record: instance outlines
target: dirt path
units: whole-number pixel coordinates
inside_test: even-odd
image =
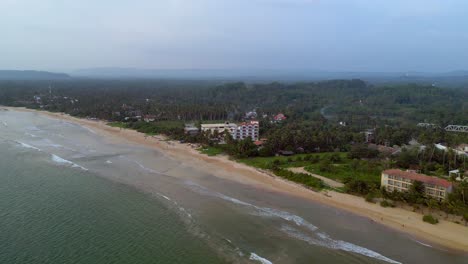
[[[296,173],[302,173],[310,175],[313,177],[320,179],[327,185],[334,188],[339,188],[344,187],[344,184],[319,175],[311,173],[305,170],[304,167],[298,167],[294,168],[288,168],[288,170],[289,170]]]

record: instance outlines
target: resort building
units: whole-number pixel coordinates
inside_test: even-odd
[[[287,118],[283,113],[279,113],[273,117],[274,122],[281,122],[287,119]]]
[[[421,174],[411,171],[404,171],[397,169],[390,169],[382,172],[381,181],[381,186],[389,192],[398,191],[402,192],[409,191],[412,184],[416,181],[422,182],[425,188],[425,194],[440,201],[445,199],[448,193],[452,192],[453,187],[452,183],[446,180]]]
[[[234,139],[238,139],[241,140],[249,137],[250,139],[251,137],[252,141],[257,141],[259,138],[259,122],[257,121],[251,121],[247,122],[244,122],[238,125],[237,128],[234,133],[230,134],[232,135]]]
[[[185,124],[184,131],[184,133],[190,135],[194,136],[198,134],[199,134],[199,129],[193,124]]]
[[[204,132],[210,131],[213,134],[216,130],[220,135],[226,131],[231,134],[232,138],[236,140],[241,140],[249,137],[253,141],[257,141],[259,138],[259,121],[251,121],[247,122],[244,122],[238,125],[234,123],[225,122],[224,124],[202,124],[200,129]]]

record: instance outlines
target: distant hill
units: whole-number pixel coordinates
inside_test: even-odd
[[[0,70],[0,80],[59,80],[68,79],[72,78],[68,75],[64,73],[55,73],[43,71],[37,71],[27,70],[23,71],[17,70]]]
[[[310,69],[150,69],[128,68],[111,68],[94,68],[78,70],[70,73],[73,77],[108,79],[174,79],[197,80],[216,80],[226,81],[263,82],[281,81],[282,82],[315,81],[342,79],[361,79],[373,84],[385,85],[390,84],[415,83],[427,85],[434,85],[444,87],[468,87],[468,71],[461,70],[457,71],[433,73],[429,72],[348,72],[344,71],[338,72],[314,70]]]

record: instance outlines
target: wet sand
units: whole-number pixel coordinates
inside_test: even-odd
[[[10,108],[4,107],[2,108],[18,111],[32,112],[76,123],[86,127],[114,142],[122,142],[142,145],[152,147],[160,151],[166,155],[183,163],[219,177],[271,191],[278,192],[314,201],[345,210],[352,213],[369,218],[373,222],[379,223],[398,231],[407,233],[422,241],[431,243],[449,249],[468,252],[468,228],[462,225],[440,219],[440,224],[432,225],[422,221],[422,215],[417,213],[398,208],[384,208],[377,204],[366,203],[363,198],[333,191],[321,192],[314,192],[300,185],[284,180],[269,173],[231,160],[226,156],[211,157],[201,154],[196,150],[186,144],[166,140],[163,136],[157,136],[151,137],[130,129],[122,129],[108,126],[106,122],[75,118],[65,114],[31,110],[23,108]]]

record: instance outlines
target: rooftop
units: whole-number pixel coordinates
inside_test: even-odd
[[[388,175],[397,176],[404,178],[411,179],[409,180],[419,181],[427,184],[431,184],[448,188],[452,186],[452,183],[446,180],[435,177],[433,177],[418,173],[410,171],[403,171],[399,169],[391,169],[383,171],[383,173]]]

